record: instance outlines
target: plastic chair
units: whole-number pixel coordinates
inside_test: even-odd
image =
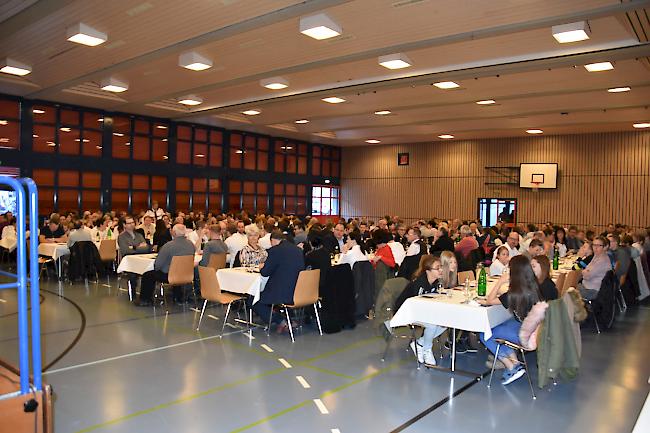
[[[105,239],[100,242],[99,249],[98,248],[101,261],[104,263],[108,262],[112,263],[114,270],[114,266],[117,256],[117,241],[114,239]]]
[[[220,253],[218,254],[210,254],[210,257],[207,266],[216,270],[226,268],[226,258],[227,254],[225,253]]]
[[[280,309],[284,309],[292,343],[295,342],[294,334],[289,312],[289,309],[295,309],[313,305],[314,310],[319,330],[320,335],[323,335],[317,305],[319,301],[319,294],[320,272],[319,268],[314,270],[305,270],[300,272],[296,284],[294,292],[294,299],[292,304],[279,304]],[[272,315],[271,313],[267,330],[267,336],[270,331]],[[272,312],[274,305],[271,305]]]
[[[222,292],[216,275],[216,271],[215,268],[199,266],[199,276],[201,284],[201,295],[204,299],[204,301],[199,320],[196,330],[199,331],[202,320],[208,301],[216,302],[222,305],[227,305],[226,313],[223,322],[220,337],[222,337],[228,318],[232,304],[237,301],[243,301],[247,298],[244,296],[231,294]],[[246,308],[244,307],[244,311],[246,315]],[[244,301],[241,306],[245,306]]]
[[[166,313],[170,312],[164,294],[165,285],[170,286],[192,285],[194,280],[194,255],[186,255],[184,256],[174,256],[171,261],[168,274],[168,283],[161,282],[160,289],[160,294],[165,305]]]
[[[475,276],[474,271],[470,270],[466,271],[464,271],[458,272],[458,283],[460,284],[464,284],[465,280],[467,279],[470,281],[475,281]]]

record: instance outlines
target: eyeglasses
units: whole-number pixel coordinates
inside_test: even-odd
[[[433,267],[428,270],[434,270],[438,271],[442,269],[439,267]]]
[[[597,244],[593,243],[592,246],[604,247],[604,244]]]

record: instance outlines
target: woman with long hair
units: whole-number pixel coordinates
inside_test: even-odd
[[[456,257],[454,253],[450,251],[444,251],[440,254],[441,268],[442,273],[441,278],[441,282],[444,288],[449,289],[457,286],[458,284],[457,278],[458,268],[458,263]]]
[[[408,284],[400,296],[396,300],[395,310],[398,310],[404,301],[410,297],[423,295],[423,294],[435,292],[440,281],[442,268],[441,259],[432,255],[423,255],[420,259],[419,265],[412,282]],[[436,361],[432,351],[433,340],[438,336],[444,332],[446,328],[435,325],[425,325],[423,336],[411,343],[411,348],[418,358],[419,362],[431,365],[435,365]]]
[[[547,301],[557,299],[558,297],[558,289],[550,277],[551,267],[551,263],[547,256],[543,255],[539,255],[531,258],[531,266],[538,282],[540,293],[540,299]]]
[[[523,255],[519,255],[511,258],[509,265],[510,272],[501,276],[498,282],[490,292],[487,298],[483,303],[487,305],[502,305],[513,314],[512,318],[493,328],[491,338],[486,340],[482,332],[480,338],[489,351],[495,354],[497,345],[495,340],[501,338],[519,344],[519,332],[521,324],[533,306],[540,300],[539,291],[539,285],[528,258]],[[503,345],[499,351],[499,359],[506,367],[502,379],[502,384],[507,385],[525,375],[525,369],[520,364],[513,349]],[[505,287],[509,279],[509,288]]]
[[[367,252],[366,248],[362,240],[361,234],[358,230],[354,230],[349,233],[347,241],[344,245],[338,264],[348,263],[352,269],[357,261],[368,261]]]

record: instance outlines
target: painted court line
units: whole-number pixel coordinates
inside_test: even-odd
[[[208,314],[207,317],[208,317],[215,320],[219,320],[219,318],[211,314]]]
[[[278,360],[286,369],[292,368],[292,365],[287,361],[283,358],[278,358]]]
[[[47,371],[42,374],[47,375],[89,366],[96,365],[117,360],[150,353],[168,349],[186,345],[206,340],[219,338],[219,336],[211,336],[198,339],[177,343],[170,345],[158,347],[142,351],[134,352],[127,354],[98,360],[94,361],[61,368]]]
[[[311,388],[310,384],[301,376],[296,376],[296,378],[303,388],[307,389]]]
[[[265,350],[270,353],[272,353],[275,351],[267,345],[265,344],[261,344],[260,347],[261,347]]]
[[[315,404],[321,413],[322,414],[329,414],[329,411],[325,405],[322,401],[323,400],[316,398],[318,399],[313,399],[314,404]]]
[[[339,429],[337,428],[333,428],[332,430],[331,428],[331,433],[341,433]]]

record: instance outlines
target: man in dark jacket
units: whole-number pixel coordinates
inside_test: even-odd
[[[435,252],[449,251],[454,252],[455,249],[453,240],[449,237],[447,229],[443,227],[439,228],[440,236],[431,247],[429,251],[433,254]]]
[[[271,316],[272,305],[293,303],[294,292],[299,273],[305,269],[302,250],[287,240],[281,231],[273,231],[271,235],[271,247],[268,251],[268,257],[260,269],[261,276],[269,278],[266,284],[258,302],[252,305],[252,309],[265,321]],[[272,322],[280,325],[279,329],[284,329],[286,325],[278,314],[272,317]]]

